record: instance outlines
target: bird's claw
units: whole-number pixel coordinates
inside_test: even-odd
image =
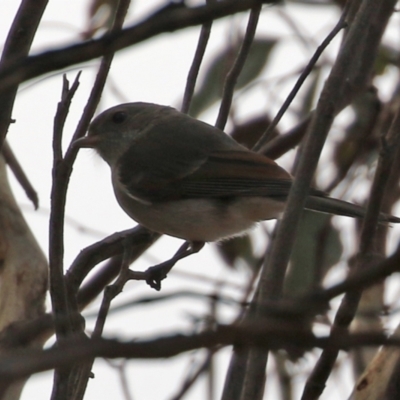
[[[158,291],[161,289],[161,281],[165,279],[167,276],[172,267],[175,263],[171,264],[170,260],[152,267],[148,268],[146,272],[147,276],[146,283],[152,288]]]
[[[185,242],[171,259],[152,267],[148,268],[145,273],[147,275],[146,282],[150,287],[158,291],[161,289],[161,281],[165,279],[170,271],[176,263],[178,261],[190,255],[199,252],[204,245],[204,242]]]

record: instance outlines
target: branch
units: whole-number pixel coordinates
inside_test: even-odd
[[[338,109],[355,93],[365,89],[371,74],[380,41],[389,18],[393,10],[395,1],[387,2],[377,11],[376,2],[372,0],[365,0],[362,5],[354,22],[350,27],[344,43],[323,89],[310,125],[300,157],[296,176],[288,197],[283,217],[277,227],[277,233],[272,243],[270,254],[266,257],[255,299],[249,318],[258,318],[262,316],[263,303],[280,299],[282,295],[283,285],[287,268],[295,238],[298,225],[311,182],[326,138]],[[268,356],[268,351],[250,350],[249,367],[241,399],[258,399],[262,397],[265,380],[265,368]],[[370,59],[363,58],[367,47],[370,54]],[[347,2],[343,12],[345,15],[351,2]],[[361,66],[360,57],[365,62]],[[379,22],[376,16],[380,15]],[[370,23],[375,20],[375,24]]]
[[[308,76],[312,71],[316,64],[319,58],[330,43],[341,30],[347,27],[346,18],[346,13],[343,13],[337,24],[324,40],[318,47],[314,54],[305,68],[300,75],[295,85],[271,123],[253,148],[253,151],[260,151],[268,141],[272,133],[296,96]]]
[[[8,69],[11,73],[10,65],[21,64],[26,59],[39,24],[47,4],[48,0],[26,0],[22,1],[12,25],[9,31],[4,47],[0,63],[0,76]],[[1,149],[11,121],[11,116],[19,81],[17,80],[7,83],[7,91],[4,86],[0,91],[0,149]]]
[[[33,204],[36,211],[39,206],[39,200],[38,195],[21,166],[14,154],[10,146],[6,140],[3,144],[3,150],[2,148],[4,158],[7,164],[10,168],[14,175],[16,179],[24,190],[27,197]]]
[[[332,341],[330,337],[323,336],[317,337],[312,333],[300,328],[294,324],[283,325],[275,324],[256,324],[243,326],[233,325],[220,325],[213,330],[191,335],[178,334],[147,340],[137,340],[129,342],[121,342],[117,340],[99,338],[93,339],[71,337],[58,346],[45,350],[28,350],[19,352],[17,358],[15,352],[11,354],[3,354],[0,364],[0,388],[6,383],[31,374],[58,367],[64,367],[96,357],[113,358],[148,359],[170,358],[185,352],[203,348],[213,348],[219,345],[233,345],[266,347],[274,349],[282,349],[292,345],[306,349],[327,347],[346,350],[363,346],[389,345],[400,346],[400,339],[395,337],[389,339],[385,334],[375,333],[349,334],[345,332],[339,335]]]
[[[260,0],[222,0],[213,4],[191,8],[186,7],[182,2],[180,6],[167,6],[160,9],[142,22],[118,32],[107,34],[101,38],[65,47],[60,49],[48,51],[38,55],[25,58],[9,64],[0,72],[0,91],[4,89],[36,77],[80,63],[88,61],[125,48],[144,41],[160,34],[206,23],[213,20],[222,18],[236,13],[245,11],[260,4]],[[279,0],[264,1],[273,4]]]
[[[50,262],[50,289],[55,321],[56,334],[58,342],[68,334],[75,333],[85,337],[83,325],[80,318],[72,318],[80,314],[76,296],[68,296],[71,292],[67,286],[63,271],[63,253],[64,239],[63,235],[66,197],[73,164],[77,154],[77,150],[72,148],[72,144],[75,139],[84,135],[97,107],[115,53],[110,52],[105,55],[102,61],[88,100],[64,159],[61,147],[61,139],[65,121],[73,94],[78,85],[74,85],[66,95],[66,101],[61,103],[64,107],[56,114],[60,117],[56,119],[53,149],[54,154],[53,177],[53,182],[51,199],[50,234],[49,256]],[[70,369],[56,369],[52,397],[62,400],[72,398],[79,400],[83,398],[90,374],[91,362],[81,365],[76,364]],[[131,0],[124,0],[119,2],[111,32],[117,32],[121,30]],[[67,319],[63,326],[63,318]]]
[[[389,178],[395,155],[400,146],[400,107],[398,109],[387,136],[387,144],[382,138],[382,148],[371,192],[365,217],[363,223],[360,241],[360,249],[356,259],[356,263],[354,270],[356,273],[366,268],[367,262],[375,252],[374,243],[375,235],[380,212],[380,208],[385,191],[385,187]],[[338,355],[338,350],[327,349],[321,355],[315,367],[307,381],[302,399],[318,399],[331,372]],[[331,332],[331,337],[334,337],[338,332],[348,328],[356,313],[357,309],[362,293],[362,289],[355,289],[346,293],[338,309]],[[371,258],[375,258],[380,255],[375,255]]]
[[[66,189],[67,185],[63,182],[68,181],[70,170],[64,168],[63,158],[61,146],[62,132],[72,99],[79,85],[79,73],[70,89],[69,83],[64,75],[61,100],[58,105],[56,115],[54,119],[53,152],[53,179],[51,193],[51,205],[49,229],[49,257],[50,279],[50,293],[53,311],[55,315],[55,329],[57,338],[60,339],[65,336],[71,328],[65,322],[65,318],[69,312],[69,306],[67,298],[67,292],[64,280],[64,267],[63,263],[64,249],[64,222]],[[58,317],[63,317],[59,324]]]
[[[71,265],[66,275],[70,289],[73,294],[77,292],[82,281],[93,268],[97,264],[109,258],[123,253],[124,240],[128,240],[139,249],[136,253],[134,248],[132,248],[132,257],[138,257],[146,249],[149,243],[153,244],[155,240],[159,238],[159,234],[154,233],[149,231],[143,227],[138,226],[133,229],[115,233],[100,241],[82,250]]]
[[[239,76],[247,59],[250,49],[254,39],[261,10],[261,4],[251,10],[245,35],[236,59],[231,69],[227,74],[223,90],[222,99],[217,119],[215,125],[218,129],[224,130],[228,118],[229,112],[232,102],[235,87]]]
[[[186,85],[181,108],[181,113],[188,113],[190,108],[191,101],[193,96],[197,79],[201,64],[203,60],[205,52],[211,32],[212,22],[213,21],[209,21],[202,26],[197,46],[193,60],[187,77]],[[207,0],[208,4],[212,4],[213,0]]]
[[[45,257],[28,226],[13,196],[7,177],[6,167],[3,159],[0,156],[0,245],[1,271],[0,282],[1,286],[0,295],[0,331],[3,336],[15,324],[24,324],[28,321],[35,318],[42,318],[45,311],[45,304],[48,276],[48,265]],[[29,337],[25,336],[26,340],[17,343],[18,348],[43,345],[45,340],[42,336]],[[11,392],[15,397],[23,387],[24,382],[20,382],[15,386],[10,387],[9,397],[0,395],[0,399],[11,398]],[[2,354],[7,351],[13,352],[14,348],[10,343],[2,343],[1,350]]]
[[[400,245],[394,254],[382,261],[379,257],[371,257],[370,263],[366,262],[368,266],[359,271],[355,271],[343,281],[328,288],[320,290],[304,296],[304,301],[314,304],[328,304],[329,301],[338,296],[346,292],[362,290],[369,287],[386,278],[392,274],[400,271]]]

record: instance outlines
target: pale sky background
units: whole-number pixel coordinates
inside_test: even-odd
[[[53,120],[62,85],[62,76],[58,73],[21,86],[12,117],[18,121],[9,128],[8,140],[39,195],[41,209],[35,213],[21,189],[11,176],[14,193],[22,207],[29,224],[45,253],[48,245],[48,215],[52,160],[51,145]],[[198,38],[199,28],[191,28],[176,33],[162,35],[119,53],[113,63],[110,78],[125,99],[115,96],[109,84],[106,88],[100,106],[101,111],[124,101],[145,101],[180,107],[187,74]],[[86,227],[90,227],[100,234],[82,233],[70,224],[66,225],[66,242],[65,267],[69,265],[81,249],[114,232],[132,227],[135,223],[127,217],[117,204],[112,191],[108,166],[90,150],[82,150],[78,156],[70,184],[67,206],[67,215]],[[309,59],[313,51],[298,45],[298,40],[278,12],[285,9],[319,44],[336,23],[338,15],[334,8],[306,8],[289,5],[265,10],[259,24],[258,34],[270,37],[286,35],[286,39],[273,54],[274,62],[265,72],[263,76],[267,83],[294,71]],[[105,336],[127,338],[156,336],[162,333],[172,333],[193,328],[193,318],[204,316],[209,311],[203,301],[182,299],[133,309],[112,315],[107,319]],[[126,368],[132,399],[167,399],[177,392],[190,364],[190,356],[184,355],[171,360],[129,361]],[[49,4],[34,42],[33,53],[73,43],[85,29],[88,2],[77,0],[51,0]],[[231,271],[224,267],[215,256],[214,246],[208,245],[199,254],[179,263],[175,270],[200,274],[207,278],[217,278],[227,283],[225,293],[237,297],[240,293],[236,288],[247,281],[246,270]],[[107,362],[99,359],[94,366],[95,379],[90,380],[85,399],[124,399],[117,369],[110,368]],[[72,109],[66,125],[64,143],[68,143],[90,91],[98,59],[67,72],[68,78],[72,82],[78,70],[82,70],[81,84],[72,104]],[[265,95],[262,88],[240,99],[241,111],[244,117],[266,109],[272,109],[274,114],[293,84],[291,79],[286,86],[281,86],[273,99]],[[214,24],[206,60],[210,60],[225,44],[233,23],[246,25],[248,14],[242,14]],[[135,264],[134,269],[143,269],[172,255],[183,242],[177,239],[163,237],[150,251]],[[199,279],[183,278],[176,273],[171,273],[167,280],[163,281],[163,294],[179,290],[191,290],[212,293],[213,286]],[[32,377],[24,389],[23,400],[49,399],[52,384],[52,373],[43,373]],[[157,294],[141,281],[127,284],[123,294],[115,300],[116,305],[128,299],[136,299]],[[3,0],[0,27],[3,42],[19,3],[14,0]],[[130,9],[128,21],[138,20],[163,1],[135,0]],[[225,349],[217,358],[217,399],[220,394],[231,350]],[[185,398],[195,400],[205,398],[205,379],[201,379]],[[234,309],[220,305],[220,321],[229,322],[234,315]],[[206,122],[214,123],[217,108],[201,116]],[[343,399],[350,391],[342,376],[340,382],[343,387]],[[322,399],[333,399],[328,386]],[[337,46],[337,41],[327,50],[327,59]],[[93,319],[87,319],[88,330],[93,325]],[[304,380],[300,375],[297,382],[301,388]],[[97,301],[89,310],[97,311]],[[289,162],[285,159],[280,162],[284,165]]]

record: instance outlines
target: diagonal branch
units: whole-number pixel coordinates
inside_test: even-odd
[[[183,113],[189,113],[191,101],[193,96],[198,75],[208,42],[211,33],[212,21],[209,21],[202,26],[197,46],[195,53],[188,75],[185,89],[182,102],[181,111]],[[208,0],[208,4],[212,4],[213,0]]]
[[[46,52],[35,56],[31,56],[9,64],[0,72],[0,90],[36,77],[80,63],[85,62],[139,43],[163,33],[170,32],[205,23],[247,10],[260,4],[260,0],[222,0],[208,5],[190,8],[183,5],[172,7],[167,6],[159,10],[143,21],[133,26],[114,33],[107,34],[101,38]],[[279,0],[269,0],[264,3],[277,3]]]
[[[400,339],[395,337],[388,337],[381,333],[372,333],[350,334],[346,332],[337,335],[332,342],[328,336],[317,336],[293,324],[266,324],[258,323],[246,325],[219,325],[214,329],[190,335],[178,334],[157,337],[153,339],[124,342],[116,340],[99,338],[91,339],[80,337],[71,337],[59,346],[44,350],[34,350],[30,349],[19,353],[17,358],[14,354],[5,354],[0,361],[0,390],[4,383],[18,379],[29,374],[40,372],[56,367],[64,367],[96,357],[136,359],[156,359],[173,357],[188,351],[203,348],[214,348],[220,345],[231,345],[235,343],[242,346],[250,345],[275,349],[287,348],[293,345],[306,349],[331,347],[346,350],[363,346],[389,345],[400,346]]]
[[[237,80],[242,70],[247,58],[254,39],[261,10],[261,6],[259,5],[251,10],[245,35],[236,59],[230,71],[228,73],[224,85],[221,104],[215,126],[222,130],[224,129],[227,121],[232,102],[234,92]]]
[[[49,0],[23,0],[21,4],[10,30],[5,44],[0,63],[0,75],[6,70],[13,71],[8,67],[11,65],[20,64],[27,58],[32,43],[43,14]],[[14,104],[15,98],[20,81],[16,80],[7,84],[7,90],[1,90],[0,95],[0,149],[1,149],[11,121],[11,115]]]

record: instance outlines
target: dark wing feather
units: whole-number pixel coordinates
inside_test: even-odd
[[[179,193],[179,196],[183,198],[206,197],[251,196],[262,196],[282,198],[286,197],[291,186],[291,178],[289,174],[270,159],[256,153],[244,151],[231,151],[227,152],[215,152],[209,156],[206,162],[190,175],[178,181],[170,183],[175,193]]]
[[[283,201],[287,196],[291,186],[291,176],[273,161],[259,154],[245,150],[216,151],[208,155],[200,149],[180,149],[175,145],[166,147],[172,151],[167,158],[162,153],[160,143],[147,143],[148,150],[141,148],[139,154],[138,147],[132,147],[120,164],[120,177],[121,181],[134,197],[148,201],[164,201],[187,198],[212,198],[238,196],[263,196],[272,197]],[[143,159],[143,154],[148,155]]]
[[[284,199],[288,194],[291,184],[291,176],[273,161],[264,156],[246,149],[224,133],[216,128],[178,113],[175,117],[172,113],[169,118],[161,120],[143,135],[138,137],[126,153],[121,158],[116,170],[120,181],[135,198],[147,201],[165,201],[183,198],[202,198],[236,196],[266,196]]]

